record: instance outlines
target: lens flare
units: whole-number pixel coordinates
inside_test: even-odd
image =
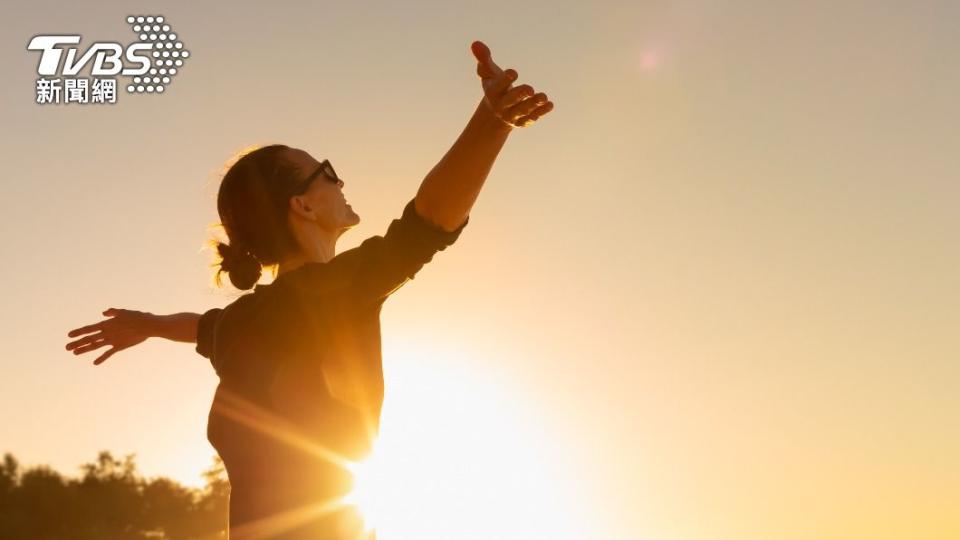
[[[343,504],[356,506],[363,519],[365,533],[376,531],[390,507],[390,500],[396,495],[390,492],[395,484],[388,479],[389,470],[385,465],[380,453],[375,449],[365,461],[357,463],[352,461],[346,465],[353,477],[353,489],[343,500]]]
[[[654,71],[660,66],[662,59],[661,53],[655,49],[648,49],[640,52],[639,57],[639,66],[641,71],[648,72]]]

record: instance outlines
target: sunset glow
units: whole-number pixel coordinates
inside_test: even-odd
[[[107,307],[189,316],[233,304],[250,290],[213,286],[222,176],[240,152],[265,145],[286,144],[328,162],[343,179],[343,198],[362,220],[330,245],[331,234],[299,235],[328,243],[309,257],[344,254],[388,230],[485,100],[471,43],[482,39],[495,61],[556,104],[550,115],[510,133],[505,145],[477,144],[484,154],[499,151],[462,235],[387,299],[364,344],[380,333],[385,395],[374,452],[364,463],[352,463],[322,445],[323,429],[301,433],[238,399],[223,412],[316,460],[354,471],[355,489],[345,500],[311,501],[313,479],[297,484],[296,509],[250,526],[275,533],[355,504],[381,540],[960,540],[960,106],[960,2],[613,2],[230,2],[165,2],[154,7],[191,54],[162,93],[127,91],[132,74],[93,76],[95,64],[111,70],[111,45],[139,40],[126,18],[139,13],[134,2],[3,2],[4,82],[0,89],[4,165],[0,196],[4,244],[3,364],[0,379],[0,450],[20,459],[21,471],[46,465],[79,483],[102,451],[135,456],[139,474],[212,489],[194,503],[181,487],[158,482],[133,504],[137,484],[112,481],[98,499],[42,470],[5,500],[11,482],[0,475],[0,501],[20,501],[23,531],[9,533],[0,507],[0,537],[76,539],[42,527],[90,525],[81,538],[98,538],[129,501],[123,520],[170,526],[168,538],[209,538],[227,525],[229,482],[213,474],[209,418],[224,367],[197,353],[189,326],[173,341],[152,336],[93,366],[101,349],[76,356],[64,347],[68,330],[102,320]],[[38,82],[61,79],[61,97],[84,95],[69,79],[118,79],[117,103],[38,103]],[[302,462],[236,467],[235,485],[297,483]],[[364,385],[311,389],[296,406],[329,405],[326,389],[342,403],[372,403]],[[80,43],[56,45],[61,67],[54,75],[39,72],[42,52],[26,48],[35,36],[76,36]],[[274,383],[272,366],[314,355],[261,354],[249,391]],[[319,354],[328,383],[353,380],[349,355]],[[239,331],[246,322],[285,332],[287,319],[250,317],[223,326]],[[67,60],[88,57],[76,76],[64,73]],[[219,340],[222,359],[248,352]],[[320,354],[342,337],[334,332],[317,341]],[[470,160],[464,171],[486,171],[487,160]],[[288,346],[316,336],[290,331]],[[327,492],[318,466],[317,495]],[[336,494],[349,489],[343,473]]]

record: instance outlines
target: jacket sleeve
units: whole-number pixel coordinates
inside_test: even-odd
[[[404,208],[400,218],[392,220],[385,234],[371,237],[362,242],[358,248],[359,266],[352,279],[351,296],[362,305],[378,304],[415,276],[422,267],[432,260],[433,256],[454,243],[469,222],[469,215],[455,231],[447,231],[427,221],[415,211],[415,199],[411,199]]]
[[[214,308],[203,313],[198,321],[197,330],[196,352],[212,361],[213,360],[214,340],[214,330],[220,314],[223,310],[222,308]]]

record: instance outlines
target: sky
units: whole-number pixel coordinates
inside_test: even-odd
[[[11,2],[2,5],[0,112],[4,178],[0,185],[0,229],[7,262],[3,267],[0,451],[74,475],[101,450],[136,455],[140,472],[198,485],[215,452],[206,439],[206,420],[218,377],[189,344],[150,340],[97,366],[64,350],[67,330],[97,321],[108,306],[163,314],[225,306],[241,293],[214,287],[207,239],[215,232],[217,183],[229,158],[250,145],[283,142],[332,161],[362,222],[339,240],[338,252],[383,232],[461,131],[482,96],[469,43],[484,40],[497,63],[551,98],[556,109],[534,125],[512,132],[459,239],[388,300],[382,315],[387,398],[384,419],[384,459],[418,468],[419,522],[393,523],[394,532],[430,526],[429,507],[446,511],[443,527],[420,538],[490,537],[490,527],[507,524],[498,537],[680,540],[957,538],[960,534],[960,264],[959,5],[951,2],[541,2],[164,2]],[[119,94],[116,105],[36,104],[37,54],[25,48],[33,35],[77,33],[82,43],[135,40],[124,18],[131,14],[164,15],[192,55],[162,95]]]

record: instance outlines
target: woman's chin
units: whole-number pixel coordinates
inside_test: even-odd
[[[360,223],[361,219],[359,215],[355,212],[349,204],[348,204],[346,208],[347,221],[352,225],[356,225]]]

